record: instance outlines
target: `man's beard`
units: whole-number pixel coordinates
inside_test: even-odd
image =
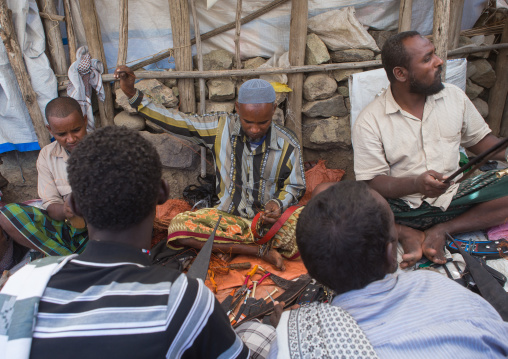
[[[423,84],[415,79],[413,75],[410,75],[410,92],[413,93],[425,95],[427,96],[436,94],[440,92],[444,87],[440,77],[442,71],[441,69],[436,72],[435,79],[433,83],[429,86]]]

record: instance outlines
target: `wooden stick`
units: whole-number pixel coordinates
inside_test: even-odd
[[[450,0],[434,0],[434,12],[433,31],[433,35],[435,50],[436,55],[441,58],[444,62],[442,66],[443,70],[441,75],[442,81],[445,81],[446,71],[447,50],[448,46],[448,31],[450,15]]]
[[[490,89],[488,105],[489,110],[489,114],[487,118],[487,122],[492,130],[493,134],[499,134],[502,126],[503,112],[506,105],[506,101],[508,93],[508,48],[505,48],[498,53],[496,63],[495,71],[497,75],[495,85]],[[501,37],[501,42],[508,46],[508,19],[506,19],[502,36]]]
[[[399,15],[399,19],[398,32],[402,32],[411,30],[412,10],[412,4],[413,0],[401,0],[400,2]]]
[[[195,4],[195,0],[190,0],[191,11],[193,19],[195,32],[196,43],[196,47],[198,62],[198,67],[199,71],[203,71],[203,60],[201,42],[199,26],[199,21],[197,17],[197,13]],[[198,113],[202,115],[206,113],[206,102],[205,79],[201,78],[199,80],[200,100],[199,109]],[[206,148],[202,146],[200,148],[200,170],[201,168],[200,174],[202,178],[206,178]]]
[[[290,31],[289,61],[292,66],[299,66],[304,65],[307,33],[308,5],[308,0],[292,0]],[[292,90],[288,96],[288,113],[286,127],[294,131],[301,144],[302,138],[302,121],[301,116],[303,85],[303,73],[295,73],[288,76],[288,85]]]
[[[293,66],[286,68],[249,69],[235,70],[209,71],[194,71],[190,72],[180,71],[135,71],[136,78],[150,78],[157,79],[180,78],[206,78],[204,79],[250,76],[256,76],[268,74],[287,74],[296,73],[319,72],[323,72],[341,69],[360,69],[374,67],[378,67],[382,65],[380,60],[370,60],[372,61],[323,64],[319,65]],[[472,47],[466,47],[450,51],[447,55],[451,56],[457,56],[463,54],[503,49],[508,48],[508,43],[506,43],[492,45]],[[103,81],[115,81],[113,74],[107,74],[103,76]]]
[[[24,62],[23,57],[12,22],[12,11],[7,7],[6,0],[0,0],[0,36],[5,46],[9,61],[16,77],[24,101],[26,105],[37,136],[39,145],[41,149],[50,143],[50,139],[49,134],[45,126],[44,118],[37,102],[37,95],[33,89]]]
[[[187,0],[169,0],[172,34],[174,50],[175,65],[177,71],[192,71],[192,56],[190,40],[190,20]],[[178,84],[180,106],[180,110],[184,112],[196,112],[194,85],[193,79],[179,79]]]
[[[95,5],[95,0],[79,0],[80,8],[86,39],[91,57],[100,60],[104,66],[104,74],[107,74],[107,64],[104,52],[100,27]],[[105,92],[105,101],[103,102],[99,101],[100,122],[96,117],[95,122],[96,127],[111,125],[114,125],[114,112],[111,85],[103,79],[103,84]]]
[[[118,51],[117,66],[124,65],[126,64],[128,44],[128,0],[120,0],[119,5],[119,10],[120,14],[119,21],[119,42]]]
[[[55,2],[51,0],[38,0],[38,5],[43,14],[49,15],[47,17],[41,16],[45,31],[49,52],[52,59],[53,69],[56,75],[60,75],[67,76],[68,64],[64,49],[60,30],[59,21],[63,20],[64,16],[53,15],[57,13]],[[56,19],[61,17],[61,20]]]
[[[454,49],[458,47],[461,28],[462,19],[464,3],[464,0],[451,0],[450,17],[450,24],[448,46],[449,49]]]
[[[257,10],[252,13],[241,19],[241,25],[245,24],[259,17],[277,7],[290,0],[274,0],[273,2]],[[156,55],[146,60],[140,62],[130,67],[134,70],[141,68],[154,63],[171,56],[171,51],[174,49],[169,49]],[[205,40],[227,31],[235,28],[235,22],[231,22],[227,24],[203,34],[201,34],[201,41]],[[196,39],[191,39],[191,44],[195,44]]]
[[[240,43],[241,23],[242,1],[243,0],[237,0],[236,16],[235,27],[235,37],[234,41],[235,45],[235,50],[236,68],[240,70],[242,66],[240,52]]]
[[[44,19],[48,19],[48,20],[60,22],[65,21],[65,16],[58,15],[46,13],[47,12],[39,12],[40,17]]]
[[[76,39],[74,26],[73,21],[70,0],[64,0],[63,3],[65,14],[66,28],[68,41],[70,60],[71,64],[75,62],[76,60],[77,43]]]

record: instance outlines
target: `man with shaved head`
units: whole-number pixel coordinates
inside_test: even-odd
[[[281,255],[290,259],[298,256],[294,233],[299,210],[284,215],[289,217],[283,227],[273,236],[273,245],[278,251],[256,243],[250,227],[251,220],[261,211],[260,221],[270,225],[276,222],[287,209],[298,202],[305,192],[305,181],[299,141],[290,130],[272,122],[276,104],[276,96],[273,86],[266,81],[258,79],[249,80],[241,86],[236,106],[236,114],[218,113],[202,115],[189,115],[155,105],[150,98],[134,88],[135,75],[127,66],[119,66],[115,72],[115,77],[120,79],[120,87],[127,96],[132,107],[150,121],[178,136],[210,149],[214,155],[216,178],[216,190],[219,200],[215,207],[181,214],[174,218],[169,226],[168,246],[176,249],[185,246],[200,248],[211,233],[220,215],[222,219],[215,238],[214,251],[258,255],[280,269],[284,268]]]
[[[86,228],[76,228],[68,221],[76,217],[65,199],[72,192],[67,179],[67,162],[69,155],[75,147],[87,134],[86,125],[86,116],[83,116],[78,102],[72,98],[63,97],[54,99],[48,103],[45,112],[48,123],[47,128],[56,141],[42,148],[37,161],[38,179],[38,193],[42,201],[42,209],[31,206],[19,204],[9,204],[0,209],[0,272],[14,265],[13,255],[14,245],[13,241],[22,246],[37,250],[47,255],[67,255],[81,252],[87,243],[88,237]]]

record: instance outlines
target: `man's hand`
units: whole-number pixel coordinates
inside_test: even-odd
[[[453,182],[449,183],[442,183],[447,178],[434,170],[430,170],[423,173],[415,178],[415,185],[418,192],[429,198],[434,198],[439,196],[446,192],[446,191]]]
[[[135,81],[136,77],[133,71],[129,67],[124,65],[119,65],[114,73],[114,78],[120,80],[120,87],[124,93],[128,98],[132,98],[136,93],[134,86]]]
[[[276,201],[270,201],[266,203],[264,213],[260,216],[260,220],[264,223],[274,224],[280,217],[282,213],[281,214],[281,209]]]
[[[65,216],[66,219],[70,219],[74,217],[75,217],[75,215],[70,206],[69,200],[70,198],[70,196],[66,196],[66,197],[64,200],[63,208],[63,212]]]

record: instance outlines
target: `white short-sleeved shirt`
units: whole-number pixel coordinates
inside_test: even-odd
[[[450,175],[459,168],[459,145],[467,148],[476,144],[492,131],[462,90],[452,84],[444,84],[445,88],[438,93],[427,97],[424,109],[422,120],[403,110],[394,99],[390,87],[375,98],[360,114],[355,122],[352,132],[355,174],[357,180],[370,180],[379,175],[385,175],[399,178],[419,175],[428,170],[433,170],[446,175]],[[425,201],[432,205],[446,210],[458,188],[458,184],[453,184],[442,196],[435,198],[426,198]],[[423,194],[413,194],[401,198],[413,208],[421,206]]]

